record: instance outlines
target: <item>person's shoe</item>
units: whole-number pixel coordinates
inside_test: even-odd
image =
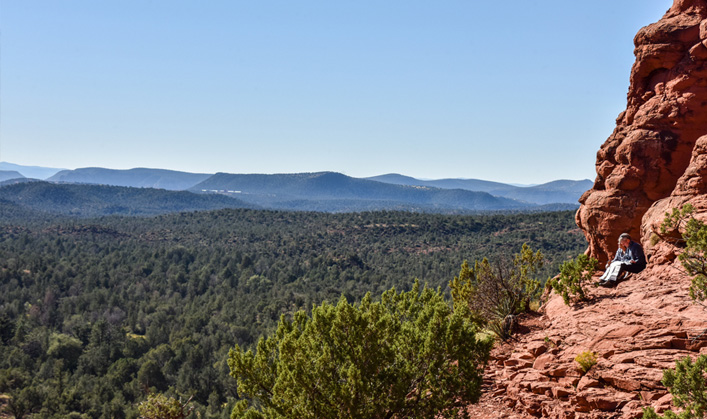
[[[608,288],[612,288],[616,286],[617,285],[617,281],[604,281],[604,282],[600,284],[600,286]]]
[[[601,280],[599,281],[595,283],[594,282],[594,286],[603,286],[605,285],[607,281],[605,280]]]

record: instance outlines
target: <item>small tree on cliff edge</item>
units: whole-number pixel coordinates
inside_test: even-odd
[[[373,302],[369,294],[358,304],[350,305],[343,296],[336,305],[325,303],[313,308],[311,317],[302,311],[296,313],[291,322],[282,317],[274,335],[259,340],[256,351],[245,351],[238,346],[230,351],[228,363],[233,377],[237,379],[239,395],[243,398],[234,409],[232,418],[318,418],[407,418],[430,417],[465,417],[465,406],[479,399],[483,370],[491,345],[489,341],[478,341],[473,326],[467,318],[453,312],[439,291],[434,291],[425,287],[421,292],[417,281],[411,291],[398,294],[394,289],[384,292],[380,302]]]
[[[581,301],[585,300],[586,296],[583,285],[591,281],[593,275],[597,268],[598,262],[595,258],[590,257],[585,254],[580,254],[576,259],[564,262],[560,268],[560,274],[555,278],[549,280],[547,284],[563,297],[563,302],[569,306],[572,300]]]
[[[682,235],[682,239],[685,243],[685,249],[678,257],[687,273],[693,277],[689,292],[690,297],[696,302],[704,306],[707,299],[707,225],[703,222],[698,220],[693,217],[694,208],[690,204],[686,204],[680,209],[675,209],[670,213],[666,213],[666,217],[661,226],[661,231],[664,235],[669,230],[679,230],[682,225],[686,231]]]
[[[535,277],[538,271],[542,268],[544,261],[541,251],[534,252],[527,244],[523,244],[520,252],[515,255],[512,263],[498,263],[493,265],[485,258],[480,262],[475,262],[474,267],[470,267],[467,261],[463,262],[459,275],[449,283],[454,303],[455,310],[466,314],[475,322],[483,327],[487,327],[502,339],[506,339],[511,331],[502,326],[507,316],[519,314],[528,310],[531,300],[536,297],[540,289],[540,283]]]

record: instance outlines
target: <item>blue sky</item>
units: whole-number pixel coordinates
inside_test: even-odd
[[[630,69],[633,62],[633,37],[638,29],[659,19],[673,2],[666,0],[596,0],[589,2],[550,0],[511,0],[503,2],[460,0],[297,1],[69,0],[3,0],[0,5],[0,160],[21,164],[68,168],[99,166],[119,169],[149,167],[209,173],[288,173],[332,170],[359,177],[395,172],[422,178],[474,178],[513,183],[539,183],[557,179],[593,179],[596,151],[613,130],[616,116],[625,108]]]

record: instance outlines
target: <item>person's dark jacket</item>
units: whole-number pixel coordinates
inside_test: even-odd
[[[634,241],[631,241],[627,248],[625,252],[619,247],[613,260],[613,261],[617,261],[633,265],[636,269],[641,270],[646,267],[646,259],[642,248],[640,244]]]

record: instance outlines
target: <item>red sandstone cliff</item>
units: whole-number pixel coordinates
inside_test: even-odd
[[[616,128],[597,154],[597,177],[593,188],[582,196],[576,219],[588,239],[590,254],[604,263],[615,250],[618,237],[623,231],[639,238],[650,253],[651,236],[657,217],[662,219],[667,206],[688,201],[687,197],[704,193],[705,184],[702,180],[704,157],[692,157],[693,150],[704,154],[704,145],[695,148],[699,138],[707,133],[707,0],[677,0],[660,21],[642,28],[635,37],[635,51],[636,61],[631,72],[627,109],[618,116]],[[647,213],[646,227],[642,229],[642,221]]]
[[[677,0],[660,21],[641,29],[635,37],[636,61],[631,72],[627,109],[618,116],[615,130],[597,153],[597,177],[593,188],[582,196],[576,218],[589,243],[588,252],[603,263],[615,252],[619,234],[627,232],[642,242],[650,258],[648,268],[612,289],[590,288],[588,302],[568,308],[559,296],[553,293],[537,317],[525,319],[515,341],[497,348],[487,372],[487,390],[480,405],[469,407],[473,418],[518,418],[541,417],[560,419],[641,418],[643,406],[654,406],[659,412],[671,406],[671,397],[661,383],[662,370],[673,367],[678,358],[707,354],[707,311],[692,302],[688,295],[689,280],[676,257],[680,249],[661,237],[660,226],[667,212],[689,202],[696,208],[696,217],[707,222],[707,0]],[[574,357],[585,350],[597,353],[599,362],[584,375],[579,372]]]

